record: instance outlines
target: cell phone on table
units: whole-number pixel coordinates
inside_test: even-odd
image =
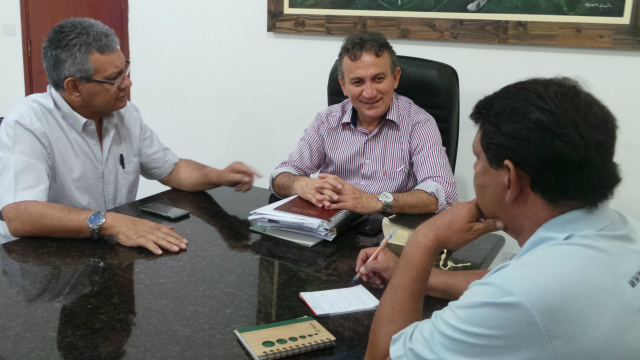
[[[166,218],[173,220],[184,217],[190,213],[189,211],[157,202],[154,202],[141,206],[142,211],[165,217]]]
[[[382,231],[382,219],[376,218],[369,218],[362,221],[357,225],[356,229],[356,233],[368,236],[375,236],[379,235]]]

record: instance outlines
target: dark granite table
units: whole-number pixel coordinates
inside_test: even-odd
[[[298,292],[348,287],[354,274],[355,258],[362,244],[370,240],[350,231],[330,242],[324,242],[309,248],[249,232],[247,218],[251,210],[267,204],[270,194],[266,189],[256,188],[245,194],[237,193],[227,187],[205,192],[193,193],[171,190],[119,207],[113,211],[172,225],[189,240],[189,249],[176,254],[154,255],[146,249],[123,247],[108,240],[24,238],[5,243],[0,250],[0,360],[25,359],[244,359],[251,358],[236,339],[234,329],[313,314],[299,297]],[[295,359],[361,359],[365,352],[373,311],[316,319],[338,339],[334,347],[299,355]],[[174,222],[140,212],[139,206],[154,201],[158,201],[192,211],[190,217]],[[425,317],[447,305],[447,301],[425,297]],[[382,292],[367,287],[379,298]]]

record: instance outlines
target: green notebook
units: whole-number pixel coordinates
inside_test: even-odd
[[[234,332],[245,348],[252,356],[255,360],[272,359],[279,358],[332,346],[335,344],[335,337],[330,333],[312,317],[305,316],[301,318],[234,330]]]

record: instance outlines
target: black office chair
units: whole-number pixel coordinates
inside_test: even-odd
[[[459,129],[459,84],[456,69],[446,64],[430,60],[406,56],[397,56],[397,62],[402,72],[396,93],[407,97],[434,117],[438,126],[442,139],[452,170],[455,170]],[[338,80],[337,61],[330,71],[327,89],[328,102],[329,106],[346,100]]]

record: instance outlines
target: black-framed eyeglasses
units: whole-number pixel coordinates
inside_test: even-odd
[[[126,59],[125,62],[125,70],[123,74],[116,79],[114,80],[97,79],[93,78],[87,78],[81,79],[82,81],[87,82],[101,83],[105,84],[109,84],[116,88],[120,87],[122,84],[125,78],[129,75],[130,71],[130,60]]]

